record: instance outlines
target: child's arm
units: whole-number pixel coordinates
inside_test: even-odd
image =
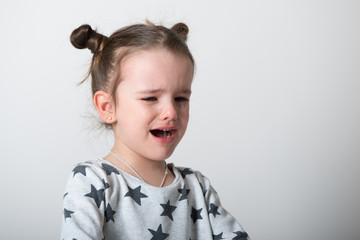
[[[239,222],[228,212],[222,206],[218,195],[214,188],[211,186],[210,182],[206,177],[202,176],[202,178],[198,177],[202,186],[203,191],[207,207],[207,211],[211,225],[213,233],[213,239],[228,239],[249,240],[248,235],[243,229]]]
[[[104,190],[106,187],[103,182],[92,169],[85,164],[80,164],[74,168],[73,172],[69,179],[66,189],[63,201],[63,219],[61,235],[61,239],[67,240],[68,239],[80,239],[84,240],[91,239],[98,240],[104,238],[103,234],[104,214],[105,211],[104,206]]]

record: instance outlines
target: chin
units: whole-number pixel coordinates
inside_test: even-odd
[[[164,152],[160,153],[162,152],[158,152],[157,154],[154,154],[149,158],[155,161],[162,161],[168,159],[173,153],[175,149],[172,149],[174,150]]]

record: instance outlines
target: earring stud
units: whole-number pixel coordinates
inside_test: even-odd
[[[111,120],[112,120],[112,117],[109,117],[106,119]]]

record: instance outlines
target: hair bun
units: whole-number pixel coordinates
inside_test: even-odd
[[[189,29],[187,25],[183,23],[178,23],[174,25],[171,29],[173,31],[178,34],[181,39],[185,41],[187,40],[187,36],[189,32]]]
[[[98,52],[101,45],[101,44],[106,38],[106,37],[98,33],[92,29],[90,25],[86,24],[84,24],[79,27],[73,31],[70,37],[70,40],[72,44],[75,48],[82,49],[86,48],[90,49],[92,53]]]

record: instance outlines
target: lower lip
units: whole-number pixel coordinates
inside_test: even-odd
[[[160,138],[155,136],[151,134],[152,136],[157,142],[162,143],[170,143],[174,140],[176,131],[174,131],[171,135],[171,137],[167,138]]]

